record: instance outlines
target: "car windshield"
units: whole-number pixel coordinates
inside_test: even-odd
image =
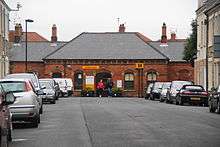
[[[26,87],[25,82],[21,81],[3,81],[5,82],[1,82],[1,84],[3,88],[6,92],[15,92],[13,93],[20,92],[25,92],[26,91]]]
[[[171,84],[172,83],[164,83],[162,88],[165,89],[169,88]]]
[[[30,74],[11,74],[13,75],[8,75],[4,78],[9,79],[15,78],[18,79],[29,79],[33,82],[34,86],[34,87],[38,87],[38,86],[37,82],[38,84],[37,80],[34,75]]]
[[[154,89],[158,89],[162,88],[162,85],[164,84],[157,82],[154,84]]]
[[[194,85],[187,85],[187,87],[186,85],[184,89],[189,90],[196,90],[203,91],[205,89],[203,87]]]
[[[172,89],[180,90],[184,85],[190,85],[193,83],[189,81],[175,81],[172,86]]]
[[[40,81],[41,88],[42,87],[44,87],[45,85],[46,89],[52,89],[52,86],[50,82],[48,81]]]

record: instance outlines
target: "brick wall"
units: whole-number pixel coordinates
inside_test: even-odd
[[[138,73],[136,69],[135,70],[135,65],[134,63],[126,64],[96,64],[96,65],[100,67],[99,69],[93,70],[86,70],[81,67],[85,65],[85,64],[69,64],[64,67],[63,63],[62,62],[54,64],[52,63],[45,63],[45,64],[42,62],[38,63],[34,62],[29,62],[28,65],[28,69],[32,71],[34,71],[38,73],[40,78],[50,78],[52,77],[52,73],[57,73],[55,72],[61,73],[62,77],[72,78],[70,79],[74,80],[74,73],[78,71],[83,71],[83,75],[85,80],[85,76],[93,75],[94,76],[98,73],[103,72],[107,72],[111,73],[113,82],[114,82],[116,86],[116,80],[120,80],[124,81],[124,73],[129,72],[133,72],[134,74],[134,90],[130,91],[124,91],[123,94],[125,96],[137,96],[138,94]],[[156,71],[157,73],[157,81],[161,81],[184,80],[189,80],[193,81],[193,77],[194,73],[193,68],[189,63],[174,62],[170,63],[162,62],[153,62],[151,63],[145,63],[143,71],[143,86],[146,86],[148,84],[147,77],[147,73],[150,71]],[[25,63],[23,62],[11,62],[11,73],[24,72],[25,70]],[[79,90],[74,92],[75,96],[80,94]],[[181,73],[181,71],[189,71],[185,73]],[[86,66],[93,65],[95,64],[87,64],[86,65]],[[84,83],[85,85],[85,81],[84,79]]]

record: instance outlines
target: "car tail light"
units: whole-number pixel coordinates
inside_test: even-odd
[[[209,92],[201,92],[202,95],[206,95],[207,97],[208,93]]]
[[[30,84],[31,83],[25,82],[26,91],[32,91],[33,90]]]
[[[192,92],[188,91],[183,91],[182,94],[192,94]]]

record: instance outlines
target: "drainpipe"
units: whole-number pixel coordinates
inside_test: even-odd
[[[205,14],[206,16],[205,25],[206,23],[206,89],[208,92],[209,84],[208,79],[209,81],[208,76],[208,45],[209,39],[208,41],[209,37],[208,34],[209,36],[209,18],[207,14]]]

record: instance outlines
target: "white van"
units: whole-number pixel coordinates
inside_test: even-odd
[[[73,82],[71,78],[63,78],[66,80],[67,86],[67,95],[70,96],[73,94]]]

